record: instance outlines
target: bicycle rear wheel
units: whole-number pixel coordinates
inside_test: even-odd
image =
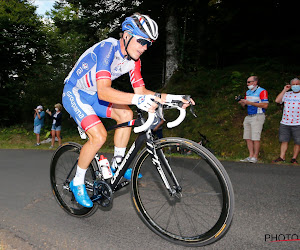
[[[144,222],[149,228],[162,237],[174,243],[189,246],[202,246],[213,243],[222,237],[227,231],[232,221],[234,206],[234,195],[232,185],[228,176],[224,168],[214,155],[202,146],[192,141],[181,138],[164,138],[155,142],[156,148],[161,151],[171,168],[182,190],[178,189],[176,195],[170,195],[163,182],[159,173],[156,168],[152,163],[151,156],[145,147],[137,157],[134,167],[132,179],[132,194],[135,207]],[[166,170],[162,156],[158,156],[163,169],[171,186],[175,187],[175,183]],[[142,174],[142,178],[137,178],[138,174]],[[183,155],[182,152],[189,152]]]
[[[80,144],[70,142],[63,145],[59,147],[53,155],[50,167],[50,178],[52,190],[55,197],[61,208],[69,214],[76,217],[84,217],[92,215],[96,211],[98,206],[96,204],[91,208],[87,208],[82,206],[76,201],[74,196],[72,192],[69,187],[69,183],[74,177],[76,172],[77,164],[78,159],[81,148]],[[93,168],[96,164],[93,160],[88,168],[85,178],[85,183],[87,191],[90,197],[93,195],[93,185],[95,178],[95,174]]]

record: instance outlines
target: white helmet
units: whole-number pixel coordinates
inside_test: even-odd
[[[126,18],[124,22],[122,24],[122,31],[130,31],[132,34],[141,36],[148,39],[155,40],[158,38],[158,27],[156,22],[148,16],[137,13],[136,13],[131,16]]]

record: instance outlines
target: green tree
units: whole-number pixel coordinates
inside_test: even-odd
[[[2,111],[0,119],[0,124],[14,122],[19,118],[17,110],[21,111],[23,107],[27,79],[30,74],[33,67],[38,60],[43,56],[45,43],[45,35],[41,30],[42,23],[39,18],[35,13],[35,7],[25,0],[23,1],[14,0],[6,1],[0,0],[0,52],[1,56],[0,65],[0,107]]]

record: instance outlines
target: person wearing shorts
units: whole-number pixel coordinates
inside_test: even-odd
[[[55,109],[55,113],[54,111],[53,113],[47,109],[46,111],[52,118],[51,136],[52,136],[51,144],[50,148],[54,148],[55,138],[59,139],[58,140],[59,147],[61,144],[61,133],[62,115],[62,105],[59,103],[58,103],[54,105]]]
[[[294,141],[293,156],[290,162],[294,164],[298,164],[297,160],[296,160],[299,152],[300,146],[300,101],[300,80],[297,78],[295,78],[290,81],[290,84],[285,85],[281,93],[276,97],[275,102],[280,104],[284,104],[282,119],[280,123],[279,132],[279,142],[281,143],[280,150],[280,156],[276,159],[271,162],[276,163],[285,162],[285,158],[286,152],[288,148],[288,144],[292,137]]]
[[[265,121],[265,111],[268,106],[268,94],[266,90],[258,85],[258,76],[250,76],[247,80],[247,86],[249,90],[246,93],[245,99],[241,99],[238,103],[243,106],[247,106],[247,111],[248,115],[245,118],[243,123],[244,129],[243,139],[246,139],[247,147],[250,155],[246,158],[240,161],[245,162],[255,163],[258,161],[258,157],[260,148],[260,142],[263,125]]]
[[[40,105],[35,108],[37,109],[34,109],[35,113],[34,114],[34,132],[36,135],[36,142],[35,146],[39,146],[40,144],[40,133],[42,126],[43,128],[44,122],[45,112],[43,111],[43,107]]]
[[[85,131],[89,139],[83,146],[80,152],[75,176],[70,183],[70,190],[72,191],[77,202],[83,206],[92,208],[93,204],[87,193],[84,181],[86,172],[89,165],[95,155],[105,142],[107,137],[107,132],[99,117],[113,119],[119,124],[133,119],[133,113],[128,105],[132,104],[147,112],[154,112],[158,105],[154,102],[164,103],[179,100],[185,103],[182,108],[186,108],[189,104],[188,101],[183,99],[183,95],[172,95],[164,93],[160,94],[147,89],[141,74],[141,62],[140,57],[152,44],[158,37],[158,27],[155,21],[147,15],[143,15],[139,13],[136,13],[131,16],[126,18],[122,25],[122,33],[120,39],[108,38],[94,45],[88,49],[81,55],[73,68],[65,80],[65,84],[62,97],[63,106],[75,121],[79,127]],[[112,169],[117,169],[124,156],[131,132],[131,127],[116,129],[114,137],[115,148]],[[122,92],[112,87],[112,81],[120,76],[128,73],[134,93]],[[131,178],[131,173],[132,169],[127,169],[124,178]]]

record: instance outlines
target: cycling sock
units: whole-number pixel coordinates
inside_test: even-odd
[[[83,184],[84,184],[85,175],[87,170],[88,169],[84,169],[80,168],[77,164],[77,167],[76,174],[73,180],[73,185],[76,186]]]
[[[127,147],[123,148],[119,148],[115,146],[114,149],[114,156],[119,156],[123,157],[125,156],[126,148]],[[121,162],[121,158],[119,157],[117,158],[116,159],[117,163],[120,163]]]
[[[115,171],[119,163],[121,163],[122,160],[125,155],[126,149],[127,148],[119,148],[115,146],[114,149],[114,155],[113,160],[111,166],[112,170]]]

